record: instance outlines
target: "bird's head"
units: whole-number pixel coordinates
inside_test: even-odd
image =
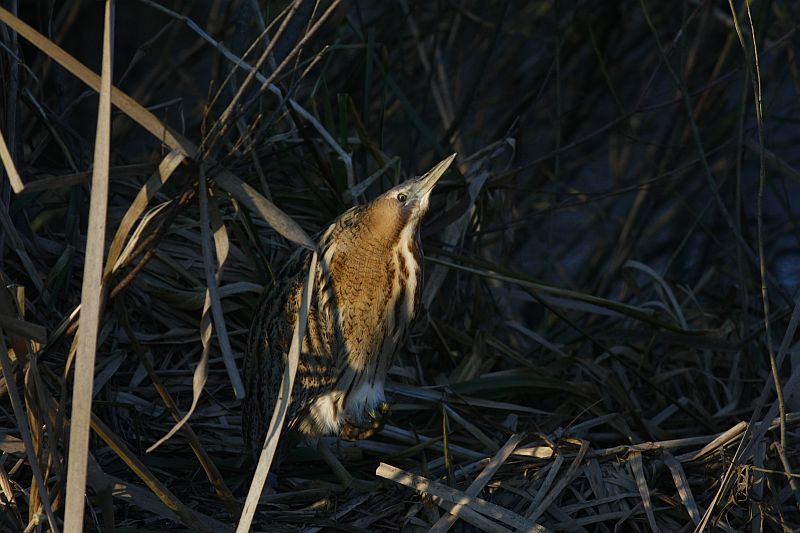
[[[437,164],[430,170],[422,176],[409,179],[379,196],[366,206],[371,228],[375,235],[387,236],[391,241],[393,236],[398,236],[402,233],[416,231],[422,218],[428,211],[431,192],[438,181],[444,174],[457,155],[453,154]]]

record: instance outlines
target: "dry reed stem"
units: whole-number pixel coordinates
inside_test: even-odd
[[[237,528],[237,533],[245,533],[249,530],[271,466],[284,425],[288,411],[306,328],[316,276],[318,265],[318,256],[316,250],[312,255],[308,272],[304,282],[300,304],[296,319],[290,346],[277,400],[265,438],[263,445]]]
[[[222,170],[220,175],[215,177],[217,184],[237,199],[260,214],[273,228],[288,239],[312,250],[313,244],[301,227],[257,191],[227,170]],[[179,150],[187,157],[193,159],[197,158],[197,147],[192,143],[166,126],[153,114],[117,88],[112,87],[112,103],[132,119],[173,150]],[[0,8],[0,20],[12,28],[97,92],[100,86],[100,79],[96,74],[41,34],[3,8]]]
[[[89,437],[92,413],[92,398],[98,335],[104,291],[102,276],[106,222],[111,142],[111,99],[114,32],[114,0],[107,0],[105,6],[102,63],[102,75],[100,83],[92,185],[83,280],[81,295],[82,308],[73,386],[70,436],[69,441],[69,460],[67,466],[67,478],[64,528],[66,533],[81,533],[84,527],[85,492],[89,449]]]
[[[630,455],[629,462],[635,478],[637,487],[639,491],[648,521],[651,529],[653,533],[659,533],[660,531],[655,519],[650,491],[645,478],[642,457],[640,452],[635,451]]]
[[[42,177],[26,184],[19,194],[28,194],[67,188],[79,184],[87,183],[91,182],[92,172],[90,171],[61,175]],[[109,169],[111,181],[124,177],[136,176],[143,172],[149,172],[154,168],[154,164],[149,163],[113,166]]]
[[[17,170],[14,162],[1,130],[0,132],[0,161],[2,163],[13,190],[17,195],[24,190],[24,185]]]
[[[578,468],[581,464],[588,450],[588,442],[581,440],[579,450],[567,470],[549,492],[540,500],[540,496],[544,494],[548,484],[546,482],[538,492],[535,500],[530,505],[525,514],[526,518],[532,521],[536,521],[550,506],[564,489],[566,489],[576,475]],[[552,479],[551,472],[554,476],[558,469],[554,467],[552,471],[548,473],[548,479]],[[563,457],[563,454],[558,454],[556,461]]]
[[[224,225],[214,230],[213,239],[216,245],[212,244],[212,237],[210,225],[208,190],[205,173],[205,169],[201,166],[200,171],[199,190],[200,218],[202,245],[202,254],[204,259],[206,282],[211,305],[211,310],[223,360],[236,397],[241,400],[245,395],[245,389],[235,361],[221,304],[219,290],[221,271],[227,256],[227,236],[221,243],[219,235],[224,235]]]
[[[27,339],[35,340],[43,344],[47,342],[47,336],[46,329],[42,326],[28,322],[24,320],[3,314],[0,314],[0,328],[12,334],[18,335]]]
[[[494,455],[486,466],[464,492],[469,496],[478,496],[485,486],[492,478],[497,471],[509,457],[522,439],[522,435],[512,435],[502,448]],[[447,509],[449,513],[442,516],[430,529],[428,533],[446,533],[452,526],[458,518],[460,511],[465,507],[460,502]]]
[[[17,424],[28,459],[28,463],[33,473],[34,478],[40,488],[39,497],[43,506],[51,529],[54,533],[58,533],[60,530],[52,509],[49,493],[43,477],[40,465],[35,453],[29,424],[20,398],[14,377],[14,371],[8,356],[8,352],[3,331],[0,330],[0,366],[8,388],[8,392]]]
[[[437,482],[387,464],[381,463],[376,471],[376,475],[413,489],[418,492],[433,497],[437,497],[454,504],[458,504],[510,526],[528,532],[544,532],[549,530],[514,512],[480,498],[470,496],[461,491],[456,490]]]
[[[114,451],[166,506],[180,517],[182,523],[194,531],[210,533],[213,529],[204,523],[203,517],[197,515],[183,503],[164,485],[156,477],[136,455],[132,453],[125,443],[104,423],[96,416],[92,414],[91,427],[104,442]]]
[[[699,508],[692,493],[689,483],[682,465],[668,451],[664,450],[662,454],[664,461],[670,470],[675,484],[683,504],[692,520],[695,524],[699,523],[701,516]]]
[[[159,517],[178,523],[182,522],[182,518],[173,511],[151,492],[147,490],[110,475],[107,475],[113,497],[119,500],[148,511]],[[205,517],[198,516],[198,520],[202,520],[210,530],[216,533],[228,533],[233,531],[233,527],[220,521]],[[189,511],[196,515],[198,514],[190,509]]]
[[[127,238],[134,224],[145,210],[150,200],[170,178],[178,167],[185,159],[185,155],[176,149],[172,149],[162,160],[156,170],[141,188],[118,225],[107,254],[104,276],[108,276],[120,266],[118,262]],[[133,240],[129,240],[129,246],[134,245]]]

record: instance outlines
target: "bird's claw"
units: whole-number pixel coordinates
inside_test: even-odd
[[[382,429],[384,418],[389,414],[391,410],[391,405],[387,402],[383,401],[378,404],[377,408],[371,408],[368,413],[369,418],[370,422],[370,427],[374,428],[376,427],[376,423],[380,423]]]
[[[385,418],[391,410],[389,403],[382,400],[375,408],[370,409],[367,413],[369,420],[367,425],[356,425],[347,421],[341,431],[341,437],[346,440],[364,440],[370,438],[382,430],[385,424]]]

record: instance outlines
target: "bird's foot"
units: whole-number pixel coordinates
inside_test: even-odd
[[[391,408],[388,402],[383,401],[378,404],[377,408],[371,409],[368,413],[369,423],[364,426],[346,422],[341,431],[340,437],[346,440],[362,440],[370,438],[382,430],[385,424],[385,417],[390,413]]]

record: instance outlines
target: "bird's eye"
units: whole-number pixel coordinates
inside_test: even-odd
[[[403,202],[405,202],[407,199],[408,198],[406,193],[400,192],[402,193],[398,193],[397,197],[398,201]]]

